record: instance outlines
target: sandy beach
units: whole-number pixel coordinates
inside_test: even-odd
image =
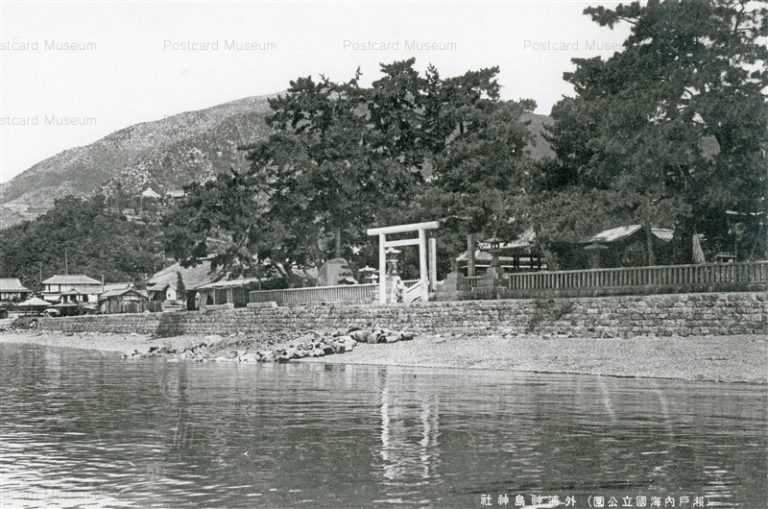
[[[486,337],[436,338],[421,338],[411,342],[382,345],[359,344],[353,352],[316,359],[303,359],[299,362],[308,362],[407,366],[581,374],[638,377],[647,377],[730,382],[768,383],[768,338],[753,336],[715,336],[671,339],[667,338],[600,339],[584,338],[545,339],[524,337],[512,338]]]
[[[294,362],[330,363],[426,367],[603,375],[768,384],[768,338],[754,335],[675,338],[642,338],[620,339],[518,337],[506,338],[486,336],[421,336],[411,341],[388,344],[357,344],[352,352],[298,360]],[[53,333],[8,331],[0,334],[0,343],[20,343],[83,349],[121,354],[145,353],[152,347],[168,347],[179,349],[213,339],[191,336],[154,339],[143,335],[99,334],[66,335]],[[219,338],[220,350],[225,350],[230,341],[244,338]]]

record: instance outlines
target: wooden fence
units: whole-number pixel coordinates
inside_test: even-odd
[[[464,277],[460,288],[469,297],[504,297],[509,298],[587,296],[633,294],[768,290],[768,261],[755,262],[656,266],[579,270],[530,272],[508,274],[498,281],[486,276]]]
[[[305,305],[340,304],[364,304],[376,302],[378,284],[360,284],[358,285],[344,285],[298,288],[274,290],[253,291],[249,292],[249,302],[253,303],[268,302],[272,301],[281,306]]]

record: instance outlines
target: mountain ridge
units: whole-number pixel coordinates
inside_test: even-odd
[[[87,145],[69,148],[35,164],[9,181],[0,184],[0,229],[37,217],[51,208],[55,199],[69,194],[83,196],[99,192],[109,195],[118,191],[137,194],[150,185],[160,191],[177,189],[194,181],[201,181],[245,163],[244,154],[236,147],[262,140],[270,133],[264,117],[270,112],[268,99],[276,94],[249,96],[201,109],[182,112],[157,120],[137,123],[117,130]],[[529,148],[534,158],[540,159],[551,154],[551,149],[542,136],[545,124],[549,123],[549,117],[538,114],[527,115],[535,141]]]

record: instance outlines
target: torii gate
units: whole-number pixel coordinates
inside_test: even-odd
[[[428,301],[430,282],[434,285],[436,278],[436,239],[431,238],[429,244],[429,250],[427,244],[427,230],[436,229],[440,224],[435,221],[375,228],[367,229],[367,235],[372,236],[378,235],[379,239],[379,304],[386,304],[386,248],[393,247],[419,245],[419,283],[422,289],[422,298],[424,302]],[[387,234],[411,232],[418,231],[418,238],[386,241]],[[427,257],[429,252],[430,262],[428,271]]]

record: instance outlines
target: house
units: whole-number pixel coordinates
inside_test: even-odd
[[[182,267],[180,263],[176,263],[157,272],[147,281],[147,290],[150,303],[149,310],[158,311],[172,309],[194,309],[194,302],[192,292],[187,291],[215,280],[219,277],[218,273],[211,273],[211,265],[209,261],[205,261],[193,267]]]
[[[581,242],[582,248],[590,253],[592,268],[605,267],[623,267],[648,265],[648,240],[645,226],[638,224],[614,227],[600,232],[586,239]],[[653,227],[650,230],[650,242],[656,258],[655,263],[662,262],[670,256],[669,249],[674,233],[674,229]]]
[[[30,294],[30,290],[23,286],[18,278],[0,278],[0,302],[16,302],[25,300]]]
[[[547,266],[542,257],[535,254],[516,253],[516,254],[498,256],[498,263],[503,273],[523,271],[528,271],[547,270]],[[476,275],[481,275],[487,272],[493,261],[493,257],[492,253],[481,249],[477,249],[474,254]],[[467,275],[468,255],[466,251],[456,258],[456,261],[460,271],[463,275]]]
[[[42,299],[35,297],[30,297],[24,301],[19,303],[15,306],[18,311],[25,314],[31,313],[32,314],[37,313],[41,313],[50,307],[50,303]]]
[[[194,288],[195,297],[195,304],[194,308],[204,311],[212,306],[231,308],[247,306],[249,297],[249,291],[257,290],[261,288],[262,282],[260,278],[239,278],[239,279],[211,282]]]
[[[104,314],[121,313],[141,313],[147,310],[149,300],[146,292],[132,287],[126,287],[108,290],[101,294],[98,299],[99,312]]]
[[[103,289],[103,283],[85,275],[55,275],[43,281],[43,299],[54,304],[84,304],[95,307],[98,302],[98,295],[102,293]]]
[[[503,273],[523,271],[548,270],[541,254],[536,247],[536,235],[533,229],[529,228],[513,240],[505,242],[499,242],[497,249],[498,263]],[[490,243],[486,241],[480,241],[474,255],[476,275],[481,275],[487,272],[493,261],[493,254]],[[467,275],[467,268],[469,256],[467,250],[458,256],[455,260],[459,270],[463,275]]]

